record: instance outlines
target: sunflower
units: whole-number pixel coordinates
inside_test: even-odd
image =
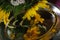
[[[0,10],[0,23],[3,22],[4,22],[5,26],[9,20],[9,18],[8,20],[9,16],[10,12],[6,12],[4,9],[3,11],[1,7]]]
[[[39,1],[38,3],[31,7],[33,8],[29,8],[31,9],[27,10],[26,14],[22,17],[23,19],[23,20],[27,18],[29,20],[31,20],[31,17],[35,17],[36,19],[34,20],[37,20],[41,22],[42,24],[44,20],[45,19],[41,18],[41,14],[40,16],[37,12],[39,9],[40,8],[48,8],[48,11],[50,7],[48,7],[50,6],[46,4],[49,3],[45,0],[42,1]],[[42,6],[42,4],[43,4],[43,5]]]

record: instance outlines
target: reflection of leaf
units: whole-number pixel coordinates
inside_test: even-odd
[[[47,30],[46,26],[42,26],[38,24],[39,27],[44,30]]]
[[[16,28],[13,26],[7,26],[10,28]]]
[[[16,38],[20,38],[21,37],[22,39],[23,33],[18,33],[16,36]]]

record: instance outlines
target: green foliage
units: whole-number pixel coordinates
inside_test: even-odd
[[[0,0],[0,7],[4,10],[6,10],[6,12],[12,12],[12,10],[15,17],[19,14],[21,14],[19,13],[23,10],[27,10],[33,6],[33,5],[39,1],[40,0],[25,0],[25,4],[21,4],[17,6],[13,6],[10,2],[12,0]]]
[[[24,5],[23,4],[15,7],[14,7],[13,11],[15,18],[19,13],[20,15],[20,12],[24,9]]]
[[[8,0],[1,0],[0,2],[0,6],[2,9],[8,11],[6,12],[12,11],[13,7]]]

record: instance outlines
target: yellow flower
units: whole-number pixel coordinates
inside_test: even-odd
[[[23,20],[27,18],[29,20],[31,20],[31,17],[35,17],[37,19],[34,19],[42,23],[43,23],[44,19],[40,17],[42,16],[40,15],[35,11],[39,10],[39,8],[47,8],[49,11],[50,6],[49,8],[49,5],[45,4],[49,2],[46,0],[41,0],[43,1],[39,1],[36,5],[31,8],[32,9],[27,10],[26,14],[23,16]]]
[[[1,9],[0,10],[0,23],[3,22],[4,17],[3,19],[3,17],[5,12]]]
[[[32,6],[31,10],[30,8],[23,17],[23,19],[27,19],[26,18],[29,20],[31,20],[31,17],[35,17],[33,16],[37,13],[36,12]]]
[[[6,25],[9,21],[8,17],[9,18],[10,11],[9,13],[5,13],[4,16],[4,24]]]
[[[37,10],[40,8],[48,8],[49,10],[49,5],[45,4],[48,3],[46,0],[44,0],[39,2],[34,6],[36,11]]]
[[[33,28],[32,26],[30,30],[30,28],[28,29],[26,34],[24,34],[24,39],[27,40],[37,40],[38,36],[39,38],[40,33],[39,29],[40,31],[39,27],[35,26],[33,26]]]
[[[5,11],[1,9],[3,8],[0,8],[0,23],[3,22],[4,22],[5,26],[9,20],[8,18],[10,13],[9,11],[8,13]]]
[[[39,22],[43,23],[44,19],[40,17],[42,16],[38,14],[35,15],[35,19],[38,23]]]

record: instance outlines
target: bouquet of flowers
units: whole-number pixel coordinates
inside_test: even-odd
[[[52,21],[52,14],[51,13],[52,13],[51,9],[50,9],[50,5],[49,5],[47,0],[0,0],[0,26],[2,26],[4,30],[2,35],[5,36],[4,38],[5,38],[5,39],[2,39],[5,40],[6,39],[6,40],[40,40],[40,36],[41,36],[44,34],[48,31],[48,29],[50,29],[53,24],[53,21]],[[50,24],[48,24],[49,22]],[[3,24],[4,26],[2,26]],[[46,15],[47,14],[47,15]],[[48,22],[47,21],[48,21]],[[47,24],[48,24],[48,25]],[[49,26],[49,27],[48,26]],[[48,28],[47,28],[48,27]],[[3,34],[4,34],[4,35]],[[35,36],[35,37],[34,37]]]

